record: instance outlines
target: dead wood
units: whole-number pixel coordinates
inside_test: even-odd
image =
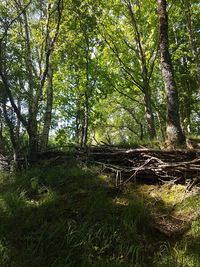
[[[184,183],[190,181],[190,189],[194,185],[200,184],[200,150],[165,150],[141,148],[133,149],[124,149],[112,146],[93,146],[86,149],[75,148],[68,152],[60,151],[49,151],[38,156],[38,160],[47,165],[55,165],[64,164],[73,159],[79,162],[97,164],[103,168],[103,171],[111,173],[114,177],[116,182],[116,186],[121,186],[125,184],[129,181],[139,181],[149,183],[164,182],[177,183]]]
[[[139,149],[122,149],[102,147],[97,147],[91,148],[87,151],[87,161],[93,162],[97,164],[102,165],[104,171],[114,173],[116,181],[116,185],[120,186],[126,183],[131,180],[139,181],[152,182],[168,182],[175,183],[180,182],[184,183],[188,179],[195,180],[195,185],[200,179],[200,150],[171,150]],[[81,156],[79,153],[79,159]]]

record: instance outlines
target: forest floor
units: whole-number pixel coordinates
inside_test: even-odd
[[[82,165],[69,160],[66,162],[55,164],[45,161],[26,171],[15,173],[1,172],[0,179],[0,267],[7,267],[79,267],[86,266],[105,267],[158,266],[162,267],[166,266],[195,267],[200,266],[200,193],[199,188],[194,186],[189,192],[186,185],[174,184],[138,184],[131,182],[127,183],[121,188],[116,188],[110,175],[102,172],[99,167]]]

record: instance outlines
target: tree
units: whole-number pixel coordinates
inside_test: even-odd
[[[112,54],[116,57],[119,70],[120,79],[123,74],[124,86],[123,90],[118,89],[119,92],[131,91],[128,95],[135,99],[143,97],[143,102],[141,108],[142,110],[144,104],[145,110],[146,126],[148,133],[148,137],[153,140],[156,136],[156,130],[154,114],[152,103],[152,93],[151,82],[157,54],[157,35],[155,24],[155,17],[148,11],[149,7],[153,13],[154,9],[154,5],[149,2],[136,1],[136,2],[127,0],[125,1],[114,1],[114,3],[108,3],[108,10],[102,19],[101,34],[110,49]],[[148,18],[144,21],[143,17]],[[124,93],[123,97],[128,94]]]
[[[67,128],[66,132],[71,134],[71,140],[82,147],[86,147],[90,138],[90,131],[92,122],[91,113],[94,103],[98,99],[97,86],[98,82],[97,73],[99,73],[98,57],[99,58],[98,50],[100,46],[98,35],[96,29],[96,25],[97,23],[95,14],[98,13],[94,1],[84,0],[86,1],[69,2],[65,12],[66,19],[63,26],[61,33],[62,38],[65,38],[66,30],[68,34],[68,38],[64,44],[62,40],[58,63],[58,70],[55,74],[56,78],[57,97],[62,99],[62,107],[56,106],[60,114],[64,114],[65,118],[66,118],[62,125]]]
[[[59,0],[52,2],[48,0],[47,5],[31,2],[27,5],[20,1],[14,1],[14,5],[10,5],[7,7],[9,12],[14,6],[16,18],[8,19],[12,22],[7,23],[6,19],[2,22],[4,31],[1,40],[1,50],[5,51],[1,54],[0,61],[1,63],[0,74],[4,89],[5,95],[4,103],[9,102],[15,115],[26,130],[29,138],[29,152],[30,158],[34,159],[35,158],[39,148],[39,127],[38,117],[41,113],[41,100],[44,96],[44,89],[46,85],[47,76],[50,72],[49,68],[52,55],[54,50],[60,27],[63,7],[63,1]],[[16,105],[19,94],[25,106],[28,110],[28,113],[23,114],[22,109]],[[48,97],[46,112],[52,112],[49,110],[52,94],[49,94],[49,84],[48,82],[47,96]],[[51,120],[51,116],[44,116],[44,124],[48,125],[52,124],[46,121]],[[44,128],[43,135],[48,136],[49,126]],[[17,35],[12,26],[15,26],[18,30]],[[14,89],[19,86],[20,90],[18,92]],[[16,43],[12,41],[16,39]]]
[[[200,130],[199,124],[200,110],[198,91],[198,75],[199,53],[198,48],[200,41],[198,34],[199,26],[198,1],[169,1],[169,12],[166,11],[167,7],[166,1],[136,0],[114,0],[110,1],[100,0],[47,0],[43,1],[13,0],[0,2],[0,140],[0,144],[9,133],[8,143],[12,148],[16,159],[23,149],[28,151],[30,158],[35,159],[38,152],[47,150],[54,141],[60,144],[73,143],[85,147],[94,142],[103,142],[112,144],[144,142],[148,139],[166,139],[170,146],[183,143],[185,138],[182,128],[186,134],[198,134]],[[160,47],[161,68],[159,64],[159,49]],[[159,14],[154,13],[159,5]],[[181,13],[182,8],[185,16]]]
[[[173,74],[173,70],[172,66],[171,57],[169,51],[168,28],[168,17],[166,7],[167,9],[167,4],[166,0],[157,0],[158,6],[159,25],[160,33],[160,45],[161,65],[161,69],[166,91],[167,99],[167,119],[166,117],[167,125],[167,130],[166,128],[168,146],[172,147],[178,144],[183,144],[185,141],[185,137],[181,128],[180,122],[179,111],[179,101],[178,94]]]

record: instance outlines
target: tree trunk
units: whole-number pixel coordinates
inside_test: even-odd
[[[46,109],[44,117],[44,122],[42,134],[41,141],[41,145],[40,147],[41,151],[45,151],[48,145],[49,135],[49,130],[50,132],[52,114],[53,98],[53,72],[51,64],[50,63],[49,67],[47,79],[47,85],[46,92],[47,96]]]
[[[21,122],[17,116],[16,132],[16,136],[17,142],[20,142],[20,134]],[[19,98],[17,98],[17,105],[20,112],[21,114],[21,102]]]
[[[36,113],[32,114],[29,120],[28,134],[29,136],[29,156],[30,160],[36,160],[37,155],[38,151],[38,139],[37,126],[38,122],[37,124]]]
[[[3,122],[3,115],[2,108],[0,108],[0,153],[4,152],[5,148],[5,142],[3,134],[4,125]]]
[[[151,140],[155,138],[156,136],[155,124],[154,119],[153,111],[152,110],[151,97],[149,89],[147,87],[145,88],[144,89],[144,100],[145,110],[145,114],[146,118],[147,126],[149,137]]]
[[[80,145],[81,143],[81,131],[80,126],[81,128],[80,114],[80,110],[78,109],[76,114],[75,123],[75,141],[77,145]]]
[[[85,95],[84,111],[83,123],[82,128],[82,134],[81,147],[85,148],[87,146],[88,136],[88,130],[89,114],[89,107],[88,96],[86,92]]]
[[[28,91],[29,95],[29,104],[28,102],[29,109],[29,113],[30,115],[32,104],[33,106],[33,99],[34,99],[33,95],[34,89],[36,86],[35,80],[34,79],[33,70],[32,53],[31,49],[30,32],[29,24],[28,22],[26,10],[24,10],[23,13],[23,20],[22,25],[24,26],[25,36],[25,42],[26,46],[25,55],[25,63],[27,71],[28,77],[28,81],[29,87]],[[19,1],[20,5],[21,7],[21,1]]]
[[[158,6],[159,25],[160,33],[160,43],[161,65],[161,69],[166,91],[167,99],[167,119],[166,117],[167,125],[166,133],[167,135],[167,142],[169,147],[175,146],[179,144],[185,144],[185,137],[181,128],[180,122],[179,111],[179,100],[173,73],[171,58],[169,51],[168,30],[168,17],[166,9],[167,4],[165,0],[157,0]]]
[[[127,1],[127,5],[129,12],[131,20],[135,34],[135,40],[137,47],[137,53],[141,63],[141,75],[143,80],[142,85],[142,92],[144,95],[145,114],[147,125],[148,132],[149,136],[150,139],[154,139],[156,136],[156,132],[154,119],[154,115],[152,109],[151,93],[149,83],[150,73],[154,70],[152,69],[151,68],[148,72],[147,63],[144,45],[142,41],[142,38],[141,33],[138,27],[138,23],[137,23],[131,1]],[[138,7],[139,11],[140,9],[139,0],[136,3]]]
[[[36,120],[38,108],[38,103],[36,99],[36,94],[34,97],[34,89],[39,90],[37,85],[36,84],[33,69],[32,53],[31,48],[30,34],[30,30],[28,22],[26,10],[25,9],[23,13],[23,17],[25,36],[26,48],[25,59],[25,63],[27,70],[28,75],[29,93],[30,99],[29,97],[28,107],[29,111],[28,126],[27,133],[28,131],[29,141],[29,156],[31,160],[35,160],[36,158],[38,145],[37,136],[37,118]],[[19,1],[20,5],[21,7],[21,1],[20,3]]]
[[[14,162],[17,162],[18,152],[19,145],[16,139],[14,126],[12,121],[10,120],[7,109],[6,104],[7,100],[5,95],[2,105],[3,109],[3,113],[5,120],[5,121],[7,125],[9,130],[10,138],[12,144],[13,152],[13,158]]]
[[[85,34],[84,32],[85,36],[85,40],[87,45],[85,53],[85,60],[86,60],[85,64],[85,68],[86,80],[84,98],[84,113],[83,117],[82,134],[81,147],[86,148],[88,140],[88,134],[89,116],[89,98],[90,92],[89,71],[89,40],[86,32]]]
[[[162,121],[162,118],[160,114],[162,112],[156,111],[156,113],[159,125],[160,131],[161,136],[162,140],[165,140],[165,132]]]

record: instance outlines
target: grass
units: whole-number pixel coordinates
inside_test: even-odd
[[[58,166],[38,165],[27,172],[14,174],[0,173],[0,267],[7,267],[62,267],[88,267],[93,266],[97,267],[158,266],[170,266],[193,267],[200,266],[200,228],[198,206],[200,202],[199,194],[191,195],[186,195],[184,186],[172,186],[174,187],[146,185],[138,185],[128,184],[122,193],[114,188],[109,178],[94,167],[80,166],[73,162]],[[154,218],[166,214],[188,218],[191,222],[190,230],[177,239],[167,237],[155,227]]]

